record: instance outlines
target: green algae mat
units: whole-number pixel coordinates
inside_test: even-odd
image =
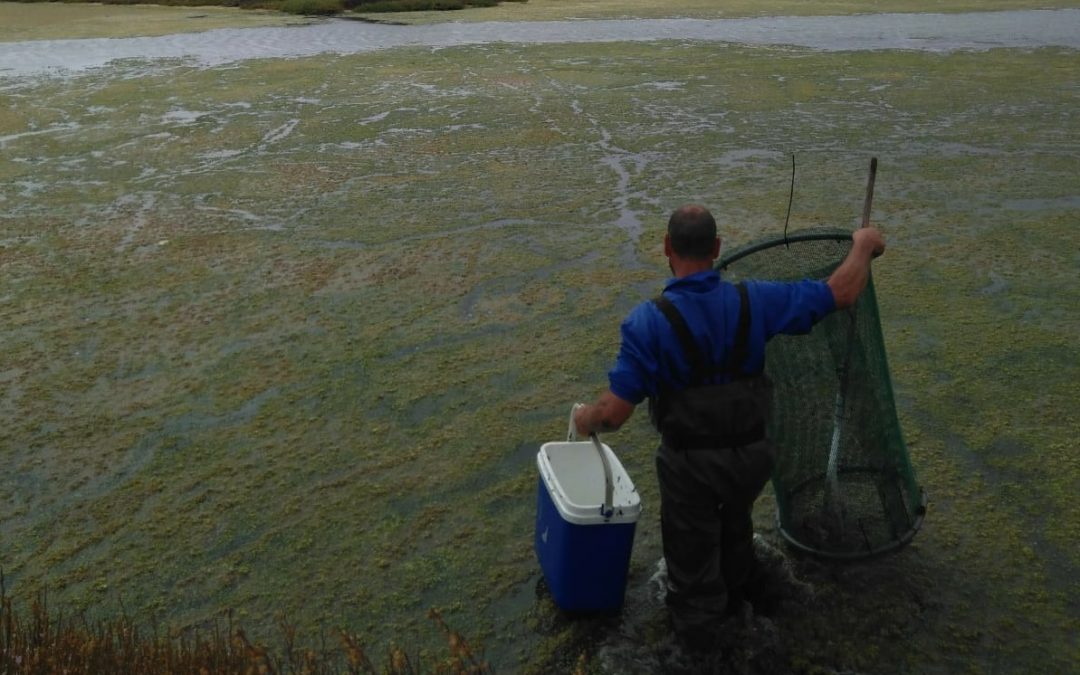
[[[445,649],[425,613],[434,606],[505,672],[568,670],[583,652],[596,661],[601,640],[632,640],[643,655],[663,640],[662,608],[644,617],[627,612],[621,633],[605,623],[563,621],[537,589],[538,567],[531,550],[538,446],[563,434],[570,404],[597,394],[616,351],[620,318],[661,286],[666,270],[659,240],[669,211],[687,200],[712,206],[729,247],[781,231],[793,152],[798,166],[791,228],[857,226],[868,157],[879,156],[874,217],[890,247],[874,268],[876,291],[902,426],[920,481],[932,499],[924,527],[910,547],[879,562],[833,568],[796,560],[795,572],[814,586],[814,599],[775,616],[784,666],[795,672],[1065,672],[1080,660],[1080,585],[1076,395],[1080,294],[1077,285],[1080,78],[1074,52],[1053,50],[942,54],[837,53],[660,42],[646,45],[489,46],[245,63],[214,69],[131,63],[76,77],[6,84],[0,115],[0,560],[9,593],[24,599],[47,586],[51,604],[96,616],[120,612],[177,631],[222,620],[227,609],[251,634],[273,643],[279,613],[299,625],[301,639],[346,626],[377,650],[392,642],[436,655]],[[631,565],[631,596],[644,596],[660,553],[652,434],[640,414],[611,443],[639,487],[645,507]],[[763,537],[778,543],[772,497],[765,496],[755,514]]]

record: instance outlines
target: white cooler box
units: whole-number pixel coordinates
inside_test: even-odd
[[[639,496],[630,478],[609,446],[597,442],[545,442],[538,454],[539,482],[534,547],[548,586],[557,605],[565,611],[588,612],[616,611],[622,607],[636,524],[641,508]],[[600,455],[601,448],[610,470],[611,498],[606,505],[605,467]]]

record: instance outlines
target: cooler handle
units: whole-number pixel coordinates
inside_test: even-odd
[[[610,464],[605,451],[596,433],[591,433],[590,437],[599,455],[604,469],[605,491],[604,501],[601,507],[601,515],[605,518],[610,518],[613,513],[613,479]]]
[[[605,484],[604,500],[601,506],[601,515],[605,518],[610,518],[613,514],[613,493],[614,489],[612,472],[609,461],[596,433],[591,433],[590,438],[599,455],[603,467]],[[574,412],[585,404],[575,403],[571,409],[567,437],[568,442],[577,441],[576,426],[574,422]]]

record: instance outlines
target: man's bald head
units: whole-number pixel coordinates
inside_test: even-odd
[[[668,222],[668,233],[673,252],[683,258],[711,260],[714,256],[717,237],[716,223],[711,213],[703,206],[696,204],[689,204],[675,209]]]

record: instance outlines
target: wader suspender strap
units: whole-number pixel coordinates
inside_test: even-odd
[[[747,291],[744,283],[739,282],[736,287],[740,296],[740,306],[738,324],[734,347],[729,354],[723,367],[707,367],[707,362],[682,315],[670,300],[663,295],[658,295],[653,301],[668,320],[681,344],[690,366],[691,387],[699,385],[707,378],[722,372],[735,379],[745,376],[740,370],[749,355],[749,346],[750,310]]]

